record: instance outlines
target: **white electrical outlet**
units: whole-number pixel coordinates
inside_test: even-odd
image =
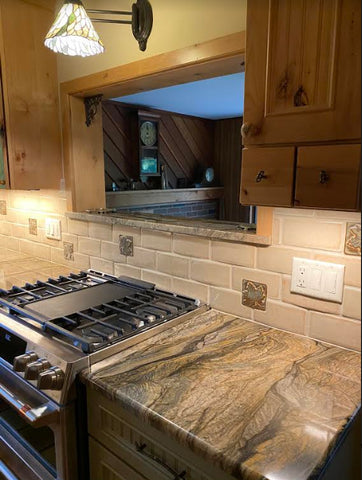
[[[55,240],[61,240],[61,221],[57,219],[51,218],[46,218],[45,221],[45,233],[47,238]]]
[[[344,274],[345,266],[342,265],[294,257],[293,262],[291,285],[291,292],[298,293],[308,296],[327,300],[342,303]]]

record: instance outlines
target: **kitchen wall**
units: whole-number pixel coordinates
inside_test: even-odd
[[[181,48],[244,30],[246,26],[246,0],[151,0],[154,18],[153,27],[145,53],[139,50],[137,41],[133,37],[130,25],[113,25],[97,23],[96,28],[105,46],[105,53],[94,57],[82,58],[75,58],[58,55],[58,73],[59,81],[62,82],[155,55]],[[85,7],[95,9],[126,10],[130,9],[132,2],[120,2],[120,0],[84,0]],[[64,0],[56,1],[58,9]]]
[[[348,222],[360,223],[360,215],[355,213],[275,208],[272,247],[259,247],[184,235],[156,232],[150,230],[92,223],[67,219],[64,214],[66,207],[65,194],[45,191],[31,192],[11,192],[1,191],[0,196],[0,246],[14,249],[68,266],[72,269],[94,268],[118,275],[126,274],[156,283],[159,287],[196,297],[223,311],[297,333],[347,347],[360,350],[361,308],[360,297],[361,275],[361,257],[344,254],[345,235]],[[345,264],[345,273],[343,303],[339,304],[310,298],[290,293],[291,263],[294,256]],[[241,279],[247,279],[267,284],[267,306],[265,312],[244,306],[241,302]],[[49,215],[62,220],[63,241],[48,240],[44,233],[44,220]],[[120,234],[134,236],[134,257],[124,257],[119,254],[118,239]],[[74,247],[74,258],[71,262],[64,259],[63,242],[71,243]],[[29,218],[37,219],[38,232],[37,236],[29,234]]]

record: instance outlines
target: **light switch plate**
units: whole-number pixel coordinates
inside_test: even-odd
[[[51,218],[46,218],[45,221],[45,233],[47,238],[55,240],[61,240],[61,221],[57,219]]]
[[[342,303],[344,274],[345,266],[343,265],[294,257],[293,262],[291,285],[291,292],[302,294],[306,296]]]

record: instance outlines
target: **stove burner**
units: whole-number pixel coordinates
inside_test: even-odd
[[[91,270],[77,274],[72,274],[67,277],[61,276],[57,279],[50,278],[47,282],[38,281],[34,284],[27,283],[24,287],[13,287],[10,291],[0,290],[0,305],[8,315],[26,321],[37,322],[42,329],[55,338],[79,348],[86,353],[90,353],[172,319],[199,307],[199,301],[156,289],[154,285],[126,277],[117,278]],[[87,293],[84,289],[91,289]],[[55,311],[57,316],[53,317]]]

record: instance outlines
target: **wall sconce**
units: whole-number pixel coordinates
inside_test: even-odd
[[[132,33],[138,42],[141,52],[146,49],[147,41],[152,30],[153,18],[152,8],[148,0],[138,0],[132,6],[132,11],[92,10],[86,10],[83,5],[81,0],[65,0],[65,1],[47,35],[44,42],[46,46],[57,53],[62,53],[66,55],[87,57],[86,56],[99,54],[104,52],[104,46],[93,26],[92,21],[97,22],[119,24],[128,24],[132,26]],[[122,20],[115,18],[90,18],[87,13],[103,15],[130,16],[131,20]]]

